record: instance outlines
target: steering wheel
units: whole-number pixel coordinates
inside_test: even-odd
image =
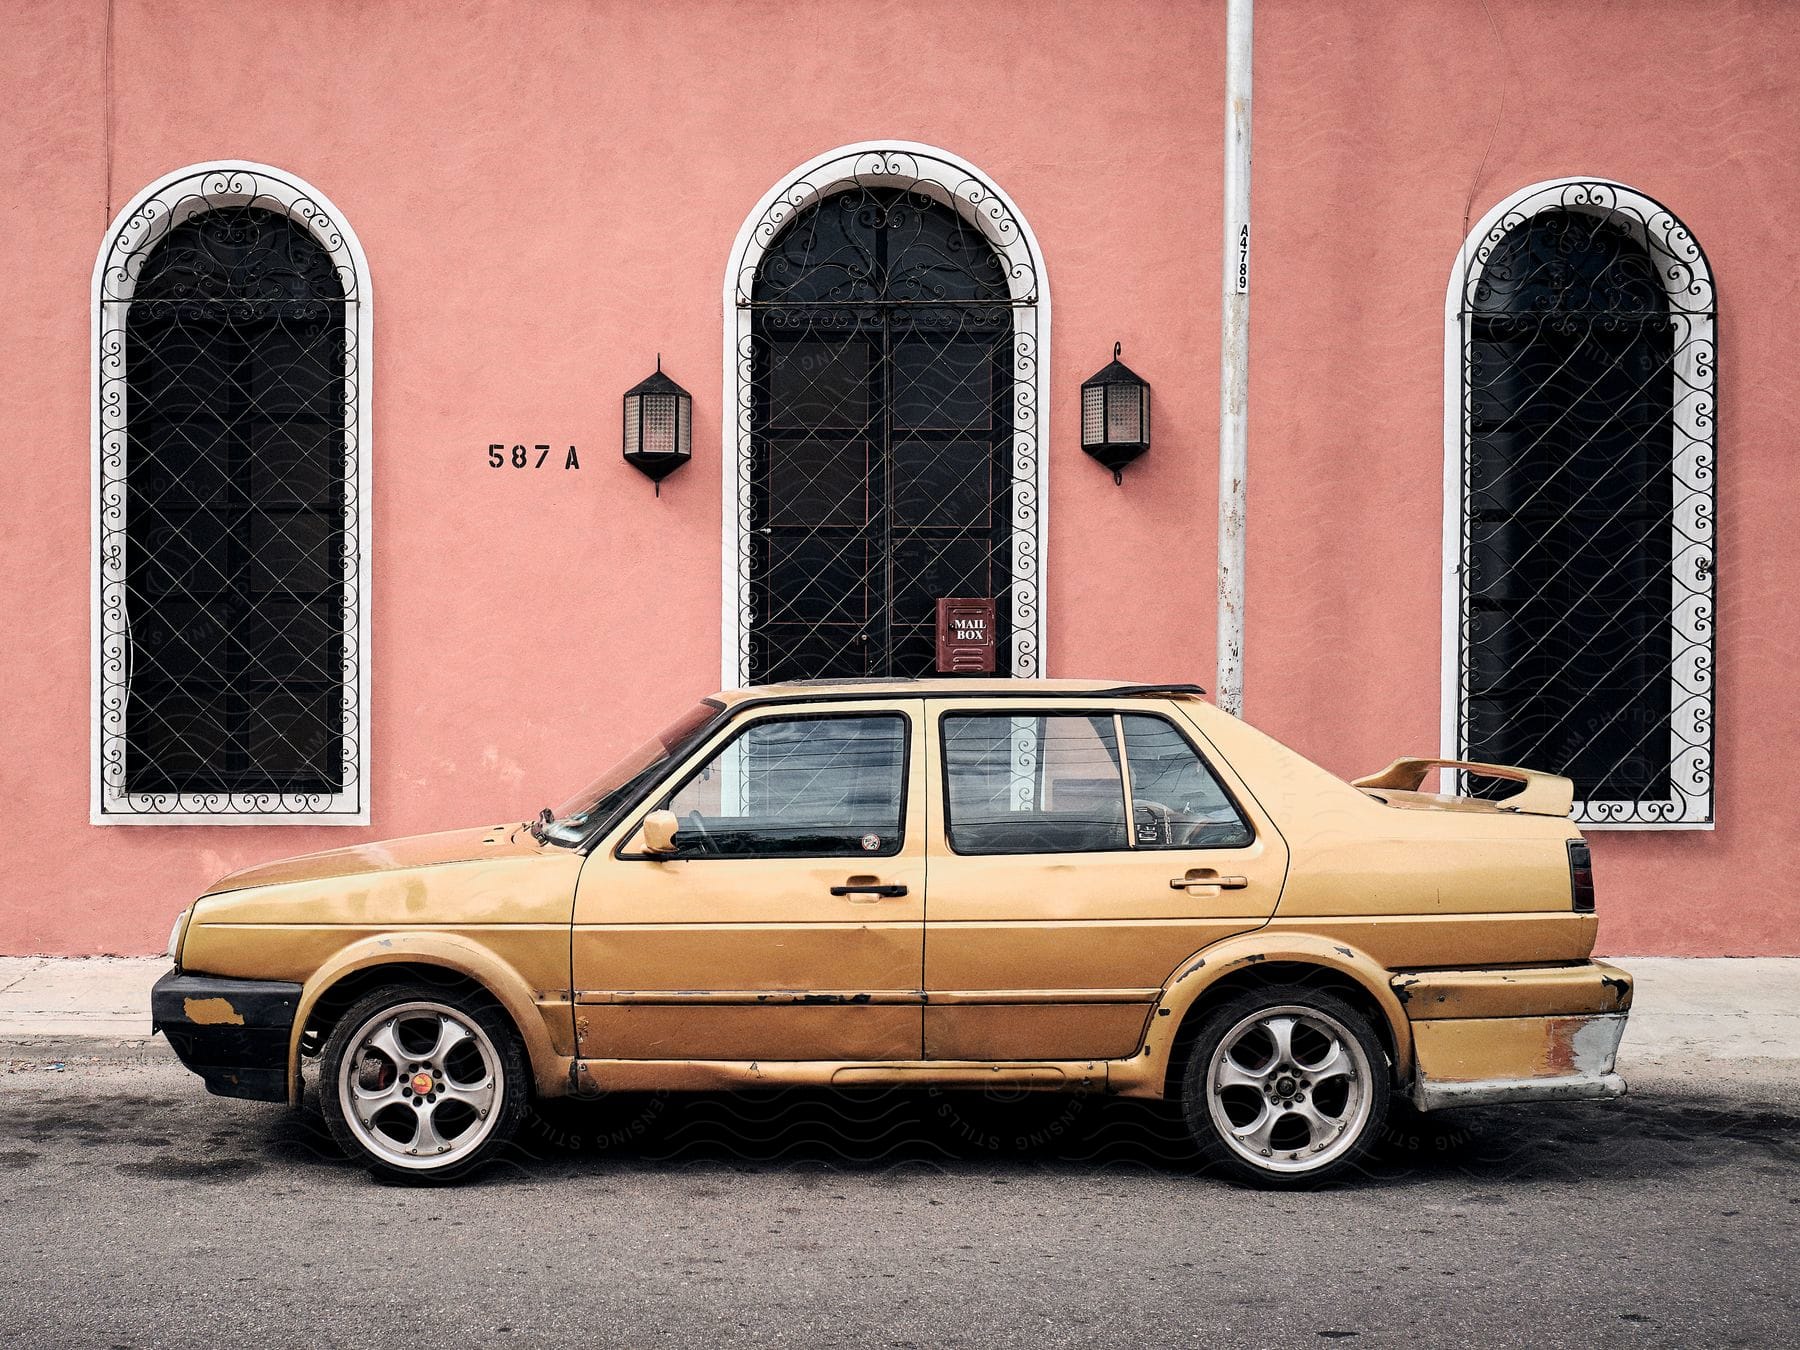
[[[719,850],[716,842],[710,834],[699,811],[695,809],[689,811],[682,821],[682,833],[692,831],[700,852],[715,856],[719,856]]]
[[[1159,831],[1161,844],[1174,844],[1173,833],[1175,817],[1171,809],[1160,802],[1143,798],[1136,798],[1133,805],[1137,811],[1150,813]],[[1132,831],[1133,843],[1137,842],[1137,827],[1139,822],[1133,820]]]
[[[1150,811],[1159,823],[1162,835],[1161,846],[1176,848],[1191,847],[1204,828],[1206,821],[1190,817],[1185,804],[1179,810],[1161,802],[1145,799],[1138,799],[1133,803],[1137,808]]]

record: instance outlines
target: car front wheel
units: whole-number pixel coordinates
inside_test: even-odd
[[[1356,1168],[1379,1138],[1389,1107],[1389,1077],[1383,1045],[1364,1015],[1331,992],[1294,985],[1251,990],[1232,996],[1207,1013],[1185,1069],[1182,1106],[1187,1126],[1205,1158],[1240,1180],[1264,1187],[1305,1188],[1325,1184]]]
[[[465,1174],[490,1157],[514,1135],[525,1113],[529,1088],[526,1059],[508,1019],[490,1002],[477,996],[420,986],[395,986],[374,991],[356,1003],[339,1020],[321,1053],[321,1109],[336,1142],[381,1178],[397,1180],[446,1180]]]

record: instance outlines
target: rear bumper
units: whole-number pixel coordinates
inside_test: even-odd
[[[173,969],[158,980],[151,991],[153,1030],[163,1032],[183,1064],[202,1078],[209,1092],[216,1095],[285,1102],[290,1098],[287,1079],[291,1034],[302,990],[300,984],[191,975]]]
[[[1615,1098],[1624,1095],[1627,1086],[1614,1067],[1632,996],[1631,976],[1600,961],[1553,967],[1413,972],[1396,976],[1392,984],[1412,1020],[1415,1072],[1410,1095],[1415,1106],[1426,1111],[1464,1105]]]
[[[1617,1072],[1538,1079],[1499,1079],[1460,1083],[1434,1083],[1418,1077],[1410,1097],[1416,1110],[1427,1111],[1467,1106],[1531,1102],[1579,1100],[1609,1100],[1624,1096],[1628,1090],[1625,1080]]]

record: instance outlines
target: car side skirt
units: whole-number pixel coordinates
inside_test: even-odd
[[[1108,1061],[1095,1060],[1024,1063],[981,1063],[970,1061],[895,1061],[883,1062],[586,1059],[575,1061],[575,1096],[614,1091],[710,1091],[737,1088],[801,1086],[846,1088],[905,1087],[944,1089],[998,1088],[1072,1092],[1102,1092],[1108,1089]]]

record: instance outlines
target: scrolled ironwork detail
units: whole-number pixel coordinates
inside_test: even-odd
[[[1713,647],[1716,351],[1713,280],[1704,253],[1686,226],[1658,202],[1621,184],[1570,179],[1527,189],[1495,210],[1470,238],[1452,286],[1460,354],[1458,493],[1453,580],[1457,588],[1455,753],[1464,758],[1552,769],[1576,780],[1576,820],[1606,826],[1705,826],[1713,821]],[[1501,788],[1464,779],[1476,792]]]

